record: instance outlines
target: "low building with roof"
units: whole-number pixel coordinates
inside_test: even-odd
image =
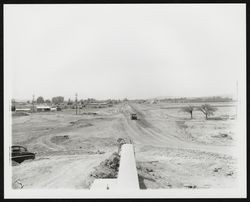
[[[17,108],[16,107],[15,112],[31,112],[31,108]]]
[[[51,107],[47,105],[39,105],[35,106],[35,111],[40,112],[44,112],[51,111]]]

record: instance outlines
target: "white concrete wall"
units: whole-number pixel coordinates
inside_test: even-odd
[[[134,152],[134,149],[132,144],[123,144],[121,148],[121,151],[120,156],[121,154],[120,163],[118,177],[117,179],[96,179],[92,185],[91,190],[101,189],[102,190],[108,189],[113,190],[139,190],[139,183]]]
[[[122,189],[139,189],[139,184],[138,175],[137,171],[135,158],[133,145],[131,144],[123,144],[122,146],[120,156],[121,154],[120,163],[118,176],[117,183],[117,188]]]

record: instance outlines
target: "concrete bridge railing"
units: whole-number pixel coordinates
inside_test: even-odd
[[[112,189],[110,190],[119,189],[139,190],[139,183],[137,170],[136,165],[134,148],[132,144],[123,144],[121,148],[120,157],[120,163],[118,175],[118,178],[110,179],[96,179],[93,184],[92,183],[91,189]]]

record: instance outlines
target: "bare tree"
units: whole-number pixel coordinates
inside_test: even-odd
[[[186,112],[190,114],[192,120],[193,116],[194,107],[190,105],[189,106],[183,107],[182,110],[184,112]]]
[[[199,106],[199,110],[206,116],[206,119],[208,119],[208,116],[213,115],[213,111],[214,112],[218,109],[208,104],[205,104],[203,105],[200,107]]]

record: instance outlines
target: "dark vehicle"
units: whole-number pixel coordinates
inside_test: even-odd
[[[15,111],[16,109],[16,107],[15,106],[11,106],[11,111]]]
[[[12,146],[11,149],[11,157],[12,161],[14,161],[20,163],[24,161],[24,160],[31,159],[35,159],[35,153],[28,152],[26,148],[22,146]]]
[[[57,111],[62,111],[62,108],[59,106],[56,107]]]
[[[137,114],[133,113],[132,115],[131,113],[131,120],[137,120]]]

